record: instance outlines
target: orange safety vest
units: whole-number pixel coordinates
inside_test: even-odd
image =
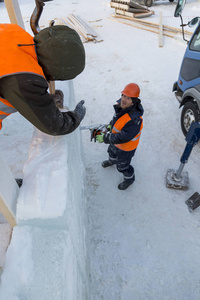
[[[140,117],[142,121],[141,124],[140,128],[140,132],[130,141],[125,143],[119,144],[115,144],[116,147],[124,151],[131,151],[137,148],[137,146],[138,146],[141,133],[141,131],[143,127],[143,121],[142,117]],[[131,119],[128,113],[126,113],[117,120],[114,125],[112,129],[112,133],[116,134],[117,133],[121,132],[121,131],[126,124],[126,123],[130,121]]]
[[[38,63],[38,61],[34,43],[34,40],[32,36],[19,26],[15,24],[0,24],[0,54],[1,58],[0,63],[0,78],[6,76],[13,74],[26,73],[31,73],[43,76],[45,77],[42,69]]]
[[[32,36],[19,26],[15,24],[0,24],[0,60],[0,79],[3,77],[16,74],[27,73],[36,74],[45,77],[42,69],[38,63],[38,61],[34,43],[34,40]],[[12,113],[16,111],[14,108],[7,100],[0,97],[0,130],[2,127],[2,123],[3,119]]]

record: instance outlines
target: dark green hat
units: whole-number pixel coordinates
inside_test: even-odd
[[[74,78],[84,70],[85,64],[85,53],[83,45],[81,40],[77,32],[67,26],[63,25],[57,25],[55,26],[47,27],[39,32],[34,38],[39,63],[42,68],[47,79],[52,81],[57,80],[69,80]]]

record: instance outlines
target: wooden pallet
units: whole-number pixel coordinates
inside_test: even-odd
[[[115,3],[127,5],[130,7],[134,8],[143,9],[148,9],[147,7],[135,2],[133,2],[129,0],[125,1],[115,0],[111,0],[110,3],[111,4]]]
[[[113,2],[109,5],[113,8],[119,9],[125,11],[136,13],[144,13],[150,11],[144,8],[146,7],[139,8],[135,8],[128,6],[130,5],[116,3],[114,2]]]
[[[119,3],[124,4],[126,4],[130,6],[130,5],[134,4],[132,1],[128,0],[111,0],[111,2]]]
[[[115,9],[116,14],[117,14],[134,18],[142,18],[150,16],[154,14],[154,11],[150,10],[147,8],[146,7],[134,2],[128,1],[125,4],[124,1],[117,0],[113,0],[110,2],[110,6]]]
[[[154,14],[154,11],[148,11],[144,13],[135,13],[122,10],[118,9],[115,9],[116,14],[129,17],[132,18],[142,18],[150,16]]]

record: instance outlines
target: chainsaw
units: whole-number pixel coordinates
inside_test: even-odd
[[[85,130],[89,129],[90,131],[91,136],[90,140],[91,142],[94,138],[94,142],[96,142],[96,136],[101,134],[102,133],[106,133],[110,131],[109,124],[93,124],[95,125],[81,126],[80,128],[81,130]]]

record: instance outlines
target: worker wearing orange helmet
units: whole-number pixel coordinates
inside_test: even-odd
[[[121,97],[114,106],[115,113],[111,122],[110,121],[111,129],[106,133],[102,133],[95,138],[100,143],[105,142],[103,143],[109,144],[108,151],[109,156],[108,160],[102,161],[102,166],[105,168],[114,165],[116,165],[118,171],[123,173],[123,181],[118,186],[119,190],[124,190],[128,188],[135,180],[134,167],[130,164],[139,143],[142,127],[143,129],[143,120],[142,116],[144,111],[139,98],[140,93],[140,89],[138,85],[134,83],[129,83],[131,84],[126,85],[122,93]]]

